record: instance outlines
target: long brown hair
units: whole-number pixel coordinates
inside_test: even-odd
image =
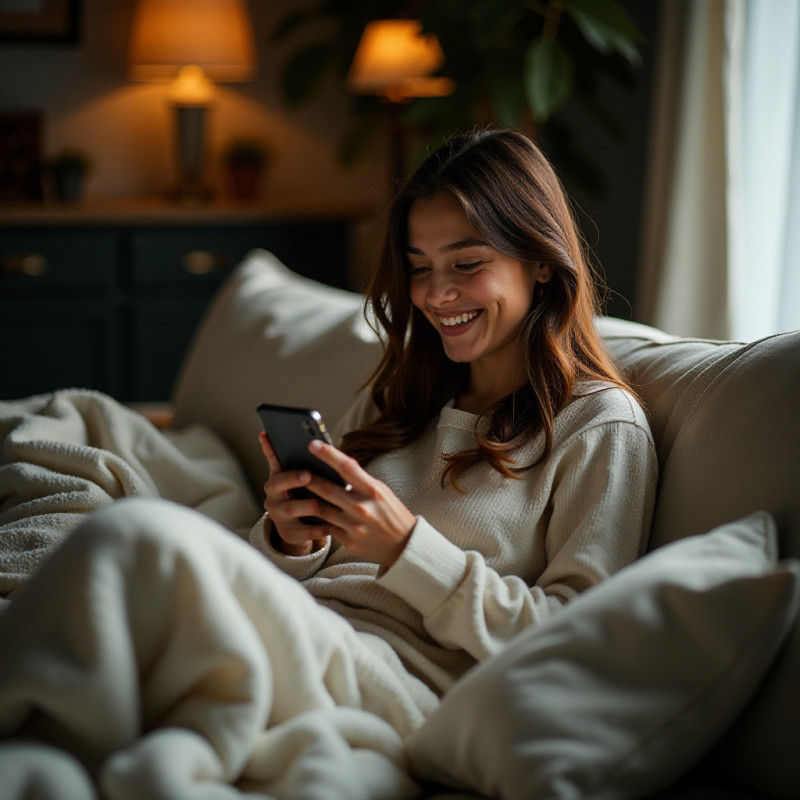
[[[374,422],[345,436],[341,448],[364,465],[380,454],[400,448],[418,438],[446,402],[466,387],[470,365],[450,361],[445,355],[438,333],[410,300],[408,253],[408,212],[415,201],[448,191],[458,200],[471,224],[494,249],[525,264],[550,264],[553,277],[535,297],[519,335],[527,383],[483,412],[488,425],[476,426],[477,447],[447,456],[447,475],[455,486],[458,476],[470,466],[485,461],[506,477],[516,477],[534,464],[517,465],[510,453],[543,430],[546,443],[539,462],[552,450],[554,416],[569,402],[576,380],[599,379],[629,388],[603,347],[593,323],[599,304],[592,273],[565,192],[551,165],[530,138],[518,131],[489,129],[456,135],[429,157],[399,191],[390,209],[382,256],[367,293],[369,306],[384,344],[384,356],[370,379],[372,398],[380,414]]]

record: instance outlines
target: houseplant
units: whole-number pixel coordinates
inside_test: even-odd
[[[57,153],[46,162],[46,170],[52,178],[55,196],[58,200],[66,202],[74,201],[80,198],[84,189],[84,182],[92,167],[91,158],[83,151],[76,148],[65,148]]]
[[[600,188],[599,168],[577,147],[565,109],[578,106],[618,136],[620,124],[600,101],[602,81],[609,80],[632,86],[639,61],[640,32],[618,0],[441,0],[320,0],[314,5],[283,17],[273,33],[274,40],[288,44],[297,41],[283,65],[281,81],[282,96],[287,105],[294,108],[315,99],[330,80],[344,81],[365,23],[383,17],[419,18],[425,31],[437,34],[447,59],[440,73],[455,80],[457,91],[449,97],[418,99],[402,109],[403,124],[414,133],[420,149],[428,150],[451,132],[489,123],[520,128],[547,142],[547,148],[564,169],[590,190]],[[350,125],[338,148],[343,161],[348,164],[364,153],[380,129],[379,120],[385,110],[374,98],[352,97]]]
[[[241,200],[252,200],[257,194],[258,187],[264,171],[268,166],[272,157],[272,149],[265,139],[255,136],[245,136],[241,135],[231,138],[223,149],[222,158],[227,177],[228,189],[232,197]]]

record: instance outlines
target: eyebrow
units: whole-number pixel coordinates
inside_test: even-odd
[[[448,244],[440,248],[440,252],[444,254],[476,246],[489,247],[488,243],[480,238],[471,237]],[[421,255],[425,253],[420,249],[409,246],[405,249],[408,254]]]

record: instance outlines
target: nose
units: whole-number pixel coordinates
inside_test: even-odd
[[[439,272],[433,271],[428,282],[426,295],[429,303],[436,304],[453,300],[457,296],[458,290],[455,282],[449,272]]]

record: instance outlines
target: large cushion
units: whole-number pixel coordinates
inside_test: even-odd
[[[770,516],[760,513],[704,535],[681,540],[659,549],[576,598],[560,613],[520,634],[506,649],[468,674],[444,697],[441,706],[409,740],[409,754],[415,775],[423,780],[474,791],[497,799],[548,798],[555,800],[632,800],[654,793],[678,778],[708,750],[747,702],[795,620],[800,602],[800,568],[796,563],[776,565],[776,533]]]
[[[777,520],[783,555],[800,555],[800,332],[779,334],[746,344],[677,338],[635,323],[605,319],[598,324],[605,341],[626,372],[645,403],[657,447],[660,469],[660,486],[653,523],[651,546],[655,547],[683,536],[696,534],[759,509],[768,510]]]
[[[362,316],[363,297],[301,277],[284,266],[273,254],[256,249],[234,270],[215,296],[199,327],[179,373],[173,394],[176,427],[200,422],[217,432],[241,459],[253,489],[260,494],[267,468],[256,437],[260,428],[255,409],[260,402],[311,407],[319,410],[332,426],[354,400],[357,391],[378,362],[379,341]]]

